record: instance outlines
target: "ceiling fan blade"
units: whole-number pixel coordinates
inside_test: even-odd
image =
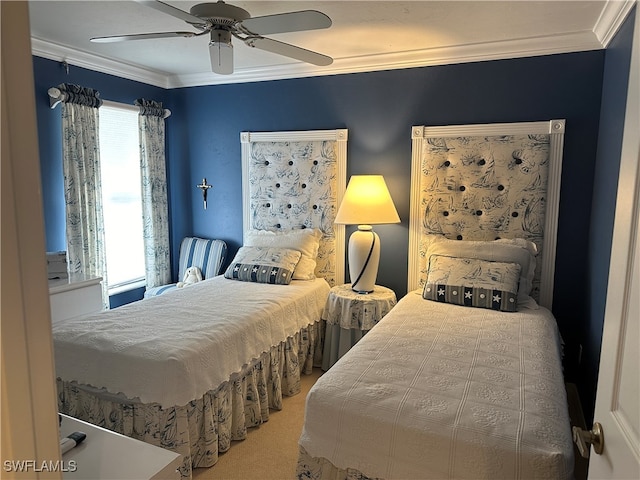
[[[134,0],[136,2],[177,18],[194,25],[207,25],[206,21],[189,13],[157,0]]]
[[[251,38],[244,41],[249,46],[253,47],[299,60],[319,66],[325,66],[329,65],[333,62],[332,58],[300,47],[267,38],[263,38]]]
[[[233,47],[231,43],[211,42],[209,48],[211,67],[213,72],[219,74],[227,75],[233,73]]]
[[[90,39],[91,42],[98,43],[110,43],[134,40],[156,39],[165,38],[183,37],[187,38],[196,36],[196,33],[190,32],[161,32],[157,33],[150,33],[136,34],[122,35],[99,37],[94,37]]]
[[[332,24],[331,19],[323,13],[313,10],[306,10],[294,12],[270,15],[251,18],[243,21],[242,25],[252,33],[260,35],[267,35],[281,33],[329,28]]]

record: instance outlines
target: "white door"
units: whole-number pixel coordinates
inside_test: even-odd
[[[640,107],[640,12],[636,10],[633,45],[616,209],[602,346],[594,421],[602,425],[604,448],[600,456],[591,448],[589,468],[589,479],[640,479],[640,241],[639,237],[640,223]]]

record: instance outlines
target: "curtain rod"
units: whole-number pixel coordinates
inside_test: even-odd
[[[56,87],[52,87],[48,89],[49,100],[50,104],[50,108],[53,109],[60,103],[66,100],[66,94]],[[114,106],[130,108],[139,111],[139,108],[136,106],[114,101],[103,100],[103,104],[109,106],[109,105]],[[167,118],[171,115],[171,111],[168,109],[164,109],[164,114],[163,118]]]

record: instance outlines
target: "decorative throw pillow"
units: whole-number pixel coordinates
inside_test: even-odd
[[[448,239],[440,235],[429,235],[426,256],[427,260],[433,255],[443,255],[451,257],[470,258],[496,262],[516,263],[520,265],[520,276],[518,284],[518,302],[520,306],[530,305],[533,300],[529,295],[531,291],[535,272],[537,249],[534,243],[525,239],[503,239],[491,241],[469,241]]]
[[[293,278],[297,280],[311,280],[315,278],[316,259],[318,254],[319,245],[319,241],[322,236],[322,232],[317,229],[306,228],[284,231],[276,231],[258,230],[250,231],[245,234],[244,245],[250,246],[286,248],[297,250],[301,253],[301,257],[294,271]]]
[[[436,301],[466,306],[478,307],[510,312],[517,311],[518,285],[521,267],[518,263],[496,262],[471,258],[451,257],[439,255],[433,255],[429,257],[428,276],[423,291],[423,298]]]
[[[294,270],[301,257],[301,252],[291,249],[263,247],[253,247],[243,246],[238,251],[236,255],[224,274],[225,278],[250,282],[277,284],[282,284],[287,285],[291,282]]]

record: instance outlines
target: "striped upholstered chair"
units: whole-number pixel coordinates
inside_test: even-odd
[[[185,237],[181,242],[179,258],[179,262],[178,281],[182,281],[186,270],[191,266],[195,266],[199,267],[202,273],[203,279],[209,278],[220,274],[227,252],[227,246],[225,242],[221,240],[205,239],[194,237]],[[148,288],[143,296],[146,298],[153,297],[177,288],[176,283],[166,285]]]

